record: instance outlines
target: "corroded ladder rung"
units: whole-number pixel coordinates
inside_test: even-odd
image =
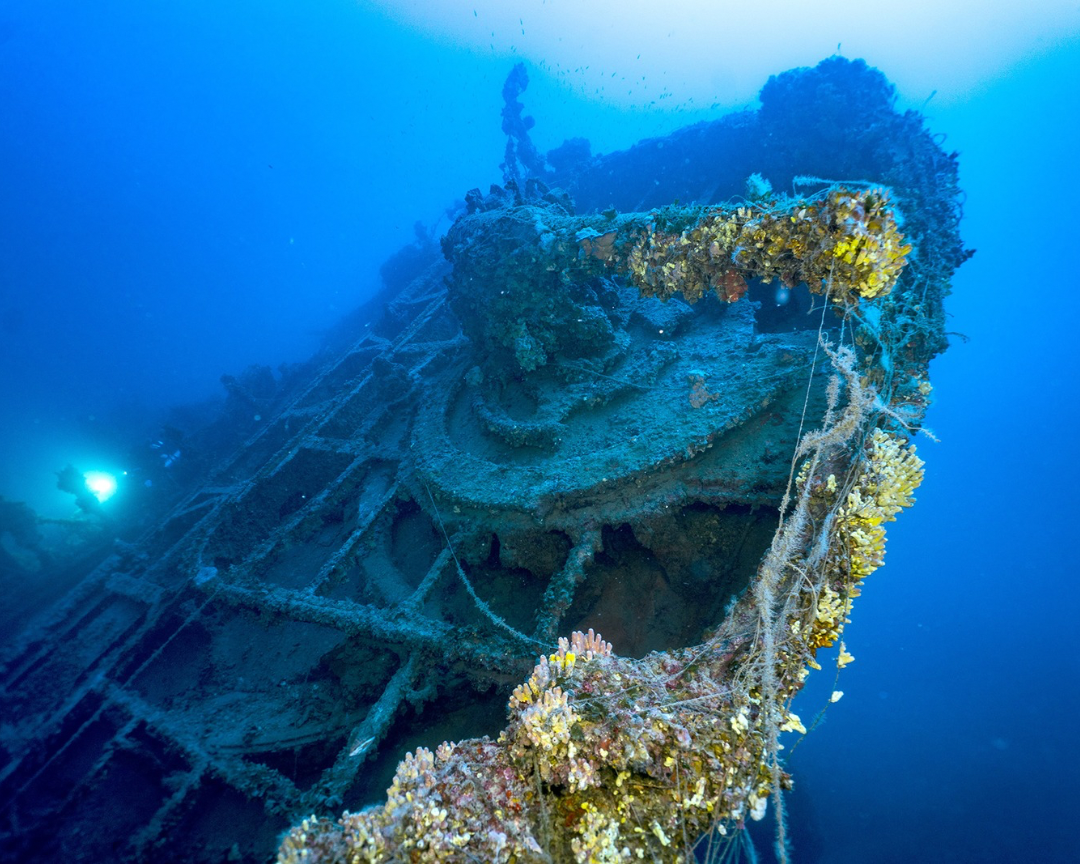
[[[103,700],[93,713],[19,788],[16,794],[20,794],[27,788],[58,758],[68,749],[78,736],[104,713],[111,704],[106,694],[109,687],[116,686],[109,676],[135,646],[141,642],[173,607],[173,602],[147,608],[137,629],[120,644],[115,646],[84,671],[82,681],[48,717],[37,724],[37,734],[28,743],[36,743],[46,740],[57,731],[74,708],[91,693],[101,694]],[[184,628],[197,619],[213,598],[213,593],[194,609],[160,645],[127,676],[128,681],[134,680],[165,650]],[[32,748],[27,748],[23,753],[15,756],[0,772],[0,784],[16,772]]]
[[[232,569],[239,574],[245,573],[268,556],[280,542],[283,536],[288,536],[306,519],[310,517],[311,513],[335,491],[339,488],[346,478],[359,470],[367,461],[366,456],[362,455],[357,457],[333,479],[325,484],[323,488],[303,506],[289,516],[285,523],[272,530],[269,536],[248,553],[242,561],[232,565]]]
[[[167,713],[147,703],[140,697],[116,685],[110,685],[107,690],[109,701],[121,707],[161,738],[180,751],[192,766],[205,765],[208,772],[254,800],[262,800],[266,809],[285,816],[291,809],[288,803],[298,801],[301,794],[292,780],[269,766],[245,762],[241,757],[229,757],[221,753],[208,753],[198,742],[182,732],[169,718]]]
[[[357,525],[348,537],[323,565],[306,590],[314,595],[330,578],[334,572],[366,533],[377,517],[396,496],[400,485],[399,481],[394,481],[380,498],[377,503],[359,516]]]
[[[418,656],[415,652],[410,654],[408,660],[397,670],[385,686],[381,696],[351,733],[332,766],[324,771],[318,783],[302,796],[300,809],[296,815],[305,816],[320,806],[326,806],[334,798],[339,802],[353,781],[361,765],[368,759],[377,754],[379,742],[385,737],[400,705],[410,693],[420,673]]]

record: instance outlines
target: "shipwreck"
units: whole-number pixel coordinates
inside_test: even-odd
[[[913,445],[931,398],[928,362],[947,347],[943,305],[954,270],[965,260],[956,162],[915,112],[898,113],[888,80],[861,62],[837,57],[769,79],[758,107],[598,157],[578,138],[546,154],[536,152],[521,113],[522,69],[508,80],[503,121],[508,140],[502,185],[469,192],[442,243],[419,242],[394,256],[383,292],[348,320],[339,342],[262,406],[258,430],[225,453],[155,527],[105,560],[7,645],[0,666],[0,849],[12,859],[200,861],[534,861],[701,860],[773,807],[785,858],[783,737],[806,732],[790,703],[814,669],[851,662],[842,631],[865,579],[883,563],[885,525],[911,503],[923,470]]]

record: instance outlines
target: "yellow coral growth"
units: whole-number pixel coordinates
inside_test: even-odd
[[[543,692],[542,696],[535,703],[524,710],[521,715],[521,739],[549,754],[566,746],[570,739],[570,730],[577,721],[577,715],[571,706],[567,694],[558,686]]]
[[[828,647],[838,639],[843,628],[848,621],[847,616],[850,612],[852,603],[850,597],[842,597],[828,585],[824,585],[821,591],[815,612],[815,620],[807,641],[812,648]]]
[[[558,679],[564,678],[572,673],[579,658],[584,662],[589,662],[598,657],[611,656],[612,645],[605,641],[591,627],[587,634],[576,630],[568,641],[564,636],[558,638],[558,650],[547,657],[541,657],[527,682],[517,686],[511,695],[509,707],[513,709],[521,709],[531,703]]]
[[[785,212],[766,211],[747,222],[740,232],[733,258],[737,265],[750,269],[766,281],[776,276],[788,283],[800,278],[806,281],[812,291],[823,293],[831,282],[835,300],[871,299],[890,292],[912,248],[903,242],[885,190],[873,189],[854,191],[836,187],[823,198]]]
[[[868,442],[861,472],[836,512],[827,580],[819,588],[808,622],[797,617],[788,624],[795,635],[805,632],[805,643],[812,656],[818,649],[835,644],[849,620],[853,598],[859,595],[861,582],[884,563],[885,545],[885,522],[893,521],[900,510],[914,503],[913,493],[923,478],[923,463],[916,454],[914,447],[879,429],[875,429]],[[820,486],[830,501],[837,491],[835,477],[830,475]],[[839,665],[844,666],[853,659],[844,651]],[[798,482],[805,483],[808,479],[804,466]],[[819,668],[815,661],[810,660],[811,668]]]
[[[384,805],[332,820],[308,820],[285,836],[279,851],[280,864],[373,864],[386,861],[537,862],[545,861],[616,862],[628,859],[692,860],[689,845],[713,825],[761,816],[773,776],[764,759],[765,739],[760,701],[744,697],[736,704],[731,691],[714,683],[734,657],[731,646],[711,657],[698,652],[676,652],[634,660],[611,655],[610,646],[593,634],[576,634],[536,666],[527,701],[511,699],[509,724],[496,743],[486,738],[441,745],[434,754],[422,747],[400,763]],[[802,726],[796,716],[785,715],[793,732]]]
[[[875,428],[868,451],[866,469],[861,476],[859,485],[850,492],[838,515],[838,529],[849,555],[851,574],[857,584],[884,563],[885,530],[882,523],[894,520],[897,513],[914,503],[913,493],[923,478],[923,463],[916,454],[914,446],[907,447],[898,439]]]
[[[680,231],[663,231],[651,222],[631,246],[625,263],[630,279],[643,295],[664,298],[680,293],[691,304],[710,289],[728,303],[740,299],[747,289],[746,279],[757,276],[767,283],[776,277],[790,287],[804,280],[815,294],[828,292],[837,303],[877,298],[889,292],[899,276],[911,247],[903,241],[885,189],[850,190],[839,186],[818,197],[774,206],[719,207],[706,209],[692,226]]]
[[[631,855],[629,848],[621,843],[619,823],[600,812],[589,801],[582,804],[583,814],[579,824],[578,835],[571,842],[576,861],[580,864],[612,864],[630,859]]]
[[[630,278],[643,296],[655,296],[665,299],[675,294],[681,294],[687,302],[694,303],[711,289],[724,301],[733,302],[741,298],[747,289],[745,278],[732,263],[732,253],[737,244],[741,223],[748,218],[750,211],[740,207],[737,211],[721,208],[707,213],[693,227],[679,233],[660,231],[652,223],[632,246],[628,255],[627,265]]]

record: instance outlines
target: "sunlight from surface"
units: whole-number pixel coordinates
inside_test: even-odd
[[[530,0],[508,3],[498,0],[373,0],[389,17],[417,28],[433,38],[481,53],[518,57],[554,74],[572,91],[613,104],[683,110],[751,101],[768,75],[795,65],[810,65],[835,52],[885,68],[900,90],[916,96],[936,91],[939,103],[961,98],[1034,55],[1045,53],[1080,32],[1080,6],[1068,0],[1047,0],[1037,3],[914,0],[905,4],[841,0],[835,2],[695,0],[668,3],[596,1],[588,3]]]

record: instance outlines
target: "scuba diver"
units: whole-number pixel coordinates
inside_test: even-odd
[[[166,424],[161,429],[157,438],[149,444],[149,449],[155,458],[156,465],[152,467],[148,466],[146,472],[147,476],[144,485],[148,487],[153,486],[153,478],[167,478],[175,487],[176,481],[171,470],[180,459],[183,453],[181,445],[185,436],[181,430]]]
[[[73,465],[69,464],[61,471],[57,472],[57,488],[62,491],[74,495],[76,503],[80,510],[89,515],[98,517],[104,521],[109,521],[98,499],[88,486],[84,474],[76,469]]]

